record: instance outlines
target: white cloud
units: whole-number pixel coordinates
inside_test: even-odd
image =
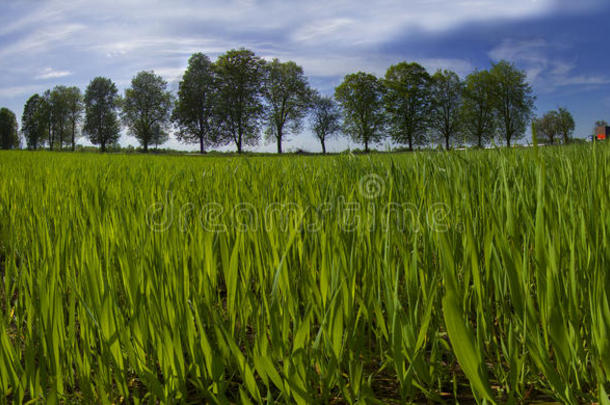
[[[185,37],[186,32],[180,33],[185,22],[212,37],[237,38],[248,47],[253,40],[247,34],[253,32],[261,33],[277,31],[282,37],[275,38],[285,43],[300,44],[304,46],[367,45],[382,43],[398,34],[418,30],[433,32],[442,32],[468,23],[495,20],[506,20],[540,15],[553,11],[556,0],[513,0],[509,2],[494,0],[408,0],[404,1],[382,0],[372,2],[368,0],[303,1],[268,0],[264,1],[245,0],[196,2],[192,1],[144,1],[127,0],[120,3],[108,0],[97,0],[94,8],[86,0],[56,1],[41,3],[26,3],[31,10],[19,18],[1,25],[0,35],[18,32],[33,32],[26,39],[16,43],[14,49],[44,46],[54,41],[56,45],[68,38],[72,43],[94,45],[111,55],[125,55],[152,42]],[[87,27],[80,26],[74,21],[88,21]]]
[[[64,23],[66,24],[46,25],[31,31],[20,39],[4,47],[0,48],[0,57],[6,58],[15,55],[22,55],[27,53],[34,54],[38,52],[47,52],[53,50],[58,46],[66,44],[67,41],[77,38],[76,34],[84,30],[86,26],[76,23]]]
[[[542,39],[518,40],[509,39],[504,41],[489,52],[489,56],[495,61],[504,59],[515,63],[526,72],[528,79],[535,86],[538,91],[548,93],[562,87],[573,86],[584,86],[588,87],[610,84],[610,77],[599,75],[589,75],[577,73],[577,64],[571,60],[567,60],[557,55],[566,48],[566,44],[554,44]]]
[[[11,86],[0,88],[0,97],[5,98],[12,98],[14,97],[28,95],[34,92],[39,90],[39,86],[31,85],[27,85],[23,86]]]
[[[84,60],[103,69],[115,69],[119,66],[137,70],[156,68],[173,70],[183,67],[189,55],[200,50],[213,57],[233,47],[247,46],[260,54],[278,55],[283,59],[298,59],[310,75],[333,76],[359,69],[380,73],[388,67],[387,60],[395,62],[409,57],[403,54],[397,60],[387,56],[379,58],[378,46],[396,38],[416,31],[439,32],[474,22],[523,18],[554,12],[558,3],[566,0],[513,0],[506,2],[495,0],[379,0],[375,2],[360,0],[309,1],[261,0],[210,0],[203,2],[181,0],[170,2],[159,0],[125,0],[119,3],[111,0],[98,0],[93,8],[87,0],[57,0],[41,3],[21,3],[22,15],[0,17],[0,72],[9,56],[22,55],[39,58],[47,65],[56,64],[67,54],[82,66]],[[439,68],[453,68],[460,73],[471,67],[467,61],[427,59],[424,64],[432,70]],[[57,76],[34,73],[32,77],[55,78],[64,76],[69,71],[59,71]],[[17,40],[9,44],[3,43],[1,35],[14,34]]]
[[[383,48],[403,37],[412,43],[411,37],[424,38],[476,23],[497,23],[592,8],[600,4],[600,0],[581,0],[577,3],[570,0],[334,0],[330,1],[262,0],[97,0],[93,6],[89,0],[51,0],[43,2],[14,2],[7,4],[0,16],[0,76],[3,80],[0,96],[5,97],[21,95],[57,79],[68,77],[71,83],[84,87],[91,78],[100,75],[111,77],[122,89],[139,70],[154,70],[170,82],[175,82],[183,71],[190,54],[202,51],[213,58],[231,48],[246,47],[263,56],[297,61],[314,81],[329,90],[346,73],[362,70],[382,76],[389,65],[405,60],[419,62],[432,72],[440,68],[452,69],[463,76],[474,68],[468,58],[436,56],[426,51],[417,55],[412,48],[389,51]],[[493,56],[520,60],[537,83],[549,83],[547,76],[553,78],[552,85],[594,85],[605,81],[605,77],[576,74],[573,64],[553,61],[545,51],[549,45],[539,40],[531,44],[504,43],[494,50]]]
[[[294,33],[292,37],[295,41],[302,41],[306,42],[314,39],[325,38],[335,34],[342,29],[352,26],[355,22],[354,20],[347,18],[335,18],[333,19],[327,19],[318,21],[298,28]]]
[[[35,79],[40,80],[59,78],[69,76],[73,73],[72,72],[65,70],[56,70],[50,67],[48,67],[44,69],[36,76],[35,75]]]
[[[303,17],[290,23],[289,27],[293,27],[291,38],[296,42],[301,42],[307,45],[322,44],[367,45],[385,41],[398,34],[419,31],[435,33],[446,31],[469,23],[516,19],[542,15],[553,11],[554,0],[513,0],[509,2],[494,0],[438,0],[422,1],[418,0],[402,1],[383,0],[379,1],[354,1],[341,0],[326,3],[322,8],[317,1],[313,7],[310,2],[293,3],[293,13]],[[255,13],[254,21],[258,20]]]
[[[560,86],[595,86],[609,84],[610,82],[610,78],[606,77],[607,76],[595,75],[590,76],[584,75],[575,75],[577,76],[565,77],[562,81],[557,84]]]

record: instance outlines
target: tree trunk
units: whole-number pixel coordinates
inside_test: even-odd
[[[242,153],[242,139],[240,136],[237,141],[237,153],[240,154]]]
[[[72,150],[74,153],[75,149],[75,125],[73,122],[72,127]]]
[[[204,145],[203,136],[201,136],[199,137],[200,149],[200,154],[204,154],[205,152]]]
[[[408,140],[409,146],[409,151],[413,152],[413,140],[412,136],[411,137],[410,136]]]
[[[445,142],[446,150],[449,150],[450,146],[449,141],[449,136],[445,136]]]
[[[143,142],[144,153],[147,153],[148,151],[148,142],[146,141]]]
[[[324,154],[326,154],[326,150],[325,143],[324,139],[321,140],[322,152]]]
[[[106,150],[106,146],[105,141],[102,141],[101,144],[101,151],[103,154]]]
[[[510,141],[510,137],[507,137],[506,139],[507,143],[507,147],[510,148],[511,146]]]
[[[282,153],[282,138],[283,134],[282,131],[282,127],[278,128],[277,141],[277,153],[280,154]]]
[[[478,137],[478,147],[481,148],[483,147],[482,142],[482,137],[480,134]]]
[[[365,139],[364,144],[365,142],[365,152],[368,153],[369,151],[368,143],[368,139]]]

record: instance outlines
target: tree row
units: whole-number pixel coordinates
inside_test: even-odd
[[[214,62],[201,52],[191,55],[175,96],[169,91],[167,82],[150,70],[138,73],[122,96],[109,78],[97,77],[90,82],[84,94],[76,87],[58,86],[41,94],[33,94],[25,104],[22,119],[22,131],[29,149],[44,147],[52,149],[75,148],[78,137],[82,135],[103,151],[118,140],[123,126],[137,139],[144,151],[167,142],[172,131],[180,142],[198,145],[202,153],[210,148],[233,144],[238,152],[259,143],[262,137],[277,144],[278,154],[288,137],[302,133],[306,120],[325,153],[327,139],[340,135],[348,136],[367,150],[388,137],[396,144],[412,149],[440,142],[448,149],[456,145],[466,144],[483,147],[494,139],[507,145],[523,137],[533,115],[535,97],[523,71],[506,61],[493,64],[489,70],[475,70],[462,81],[455,72],[442,69],[431,75],[420,64],[402,62],[390,67],[382,78],[363,72],[346,75],[332,97],[322,96],[310,86],[302,68],[294,62],[266,61],[246,49],[227,51]],[[557,113],[563,118],[572,117],[564,108]],[[11,113],[2,109],[0,116]],[[570,138],[569,129],[562,136]],[[14,134],[17,129],[13,114]]]

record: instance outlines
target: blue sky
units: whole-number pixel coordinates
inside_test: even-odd
[[[389,65],[402,61],[418,61],[431,72],[441,68],[454,70],[463,77],[475,68],[488,68],[493,61],[507,59],[526,71],[537,97],[537,114],[563,105],[573,112],[576,122],[575,136],[584,137],[590,134],[594,121],[600,119],[610,120],[610,54],[607,49],[610,21],[610,4],[595,0],[481,0],[281,1],[277,0],[195,1],[105,1],[42,1],[0,1],[0,106],[6,106],[21,116],[23,105],[29,96],[59,84],[76,85],[84,89],[93,77],[101,75],[114,79],[122,92],[136,73],[142,70],[153,70],[164,77],[174,91],[191,53],[203,51],[213,59],[230,48],[247,47],[263,57],[293,60],[302,65],[312,85],[324,93],[331,94],[345,74],[361,70],[382,76]],[[321,148],[307,131],[287,142],[285,149],[304,148],[315,152]],[[328,144],[331,151],[357,146],[341,138]],[[185,149],[197,149],[171,140],[167,146]],[[256,150],[275,151],[275,145],[262,143]],[[133,138],[123,136],[122,144],[137,144]]]

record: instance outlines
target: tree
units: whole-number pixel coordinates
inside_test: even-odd
[[[365,144],[365,151],[369,152],[369,144],[381,141],[384,137],[385,116],[383,106],[383,98],[384,89],[381,83],[374,75],[361,72],[346,75],[343,82],[335,89],[335,98],[341,106],[343,113],[344,122],[343,129],[345,133],[351,136],[354,141]]]
[[[537,134],[538,140],[543,140],[553,145],[559,135],[559,115],[557,111],[549,111],[540,118],[535,119],[535,123]]]
[[[25,136],[27,147],[34,150],[43,145],[47,136],[45,123],[44,108],[43,104],[44,100],[38,94],[34,94],[26,102],[22,116],[22,132]]]
[[[462,128],[465,136],[465,140],[472,144],[476,145],[480,148],[484,147],[493,137],[497,128],[496,118],[494,108],[493,78],[489,71],[484,70],[482,71],[476,71],[467,76],[464,83],[462,100],[461,117]]]
[[[84,107],[83,102],[83,98],[80,89],[77,87],[68,87],[65,92],[65,99],[67,111],[67,116],[71,146],[71,150],[75,151],[78,127],[82,119],[82,115]]]
[[[561,136],[565,145],[571,141],[574,129],[575,129],[575,122],[573,117],[571,113],[564,107],[559,107],[558,112],[558,131]]]
[[[219,145],[223,141],[219,138],[218,123],[215,107],[217,96],[216,81],[214,67],[209,58],[201,53],[195,53],[190,57],[187,68],[179,85],[178,95],[172,115],[172,120],[178,129],[177,139],[185,143],[193,143],[198,142],[200,147],[200,153],[204,153],[206,148]]]
[[[64,86],[57,86],[50,92],[49,103],[50,103],[51,117],[50,123],[53,135],[54,143],[58,145],[60,150],[61,150],[64,144],[68,140],[69,134],[69,119],[68,96],[68,88]]]
[[[282,154],[282,142],[289,131],[294,133],[300,130],[302,121],[306,114],[310,104],[311,94],[307,79],[304,74],[302,67],[291,61],[282,63],[277,59],[266,64],[266,73],[264,83],[264,94],[267,104],[267,135],[276,140],[278,154]]]
[[[116,86],[110,79],[102,77],[95,77],[89,84],[86,90],[84,99],[85,103],[85,119],[84,130],[91,142],[96,145],[100,145],[102,153],[106,151],[106,146],[118,141],[120,134],[120,128],[117,114],[117,110],[119,101],[118,92]]]
[[[443,139],[447,150],[450,148],[452,138],[455,142],[459,135],[461,130],[460,125],[461,100],[462,90],[462,83],[456,73],[448,70],[438,71],[432,76],[432,108],[430,116],[430,127],[435,132]]]
[[[50,150],[54,150],[55,138],[53,120],[53,110],[51,100],[51,90],[46,90],[43,94],[41,101],[40,112],[41,120],[45,129],[47,133],[46,137],[49,145]]]
[[[155,149],[156,149],[160,148],[158,147],[163,144],[169,140],[169,134],[167,130],[161,127],[161,125],[156,125],[152,128],[153,136],[153,144],[155,145]]]
[[[238,50],[231,50],[220,56],[214,64],[218,81],[218,96],[216,106],[220,124],[221,138],[231,140],[236,146],[237,152],[241,153],[244,145],[253,145],[258,144],[261,121],[264,111],[262,101],[262,85],[265,71],[264,62],[251,51],[242,48]]]
[[[512,64],[506,61],[501,61],[491,67],[490,72],[493,78],[494,108],[495,106],[496,116],[499,122],[499,132],[506,143],[507,147],[510,147],[512,141],[522,138],[531,119],[533,114],[535,97],[532,94],[532,90],[531,86],[527,81],[526,73],[518,69]]]
[[[310,124],[314,133],[321,143],[323,153],[326,154],[326,140],[340,132],[341,128],[341,115],[338,107],[332,97],[326,97],[322,96],[315,92],[312,97],[311,110],[311,119]]]
[[[20,142],[18,131],[18,127],[17,120],[15,115],[12,111],[7,108],[0,108],[0,149],[8,149],[19,148]]]
[[[402,62],[390,67],[387,71],[383,82],[386,88],[384,99],[385,108],[388,114],[389,129],[393,140],[397,143],[408,145],[410,151],[416,145],[425,144],[431,103],[430,93],[431,89],[431,77],[423,67],[416,63]]]
[[[150,144],[160,145],[168,139],[167,130],[171,111],[172,101],[171,95],[167,90],[167,84],[162,77],[151,71],[142,71],[131,80],[131,87],[125,90],[125,96],[122,103],[122,119],[132,135],[140,142],[146,153]]]

